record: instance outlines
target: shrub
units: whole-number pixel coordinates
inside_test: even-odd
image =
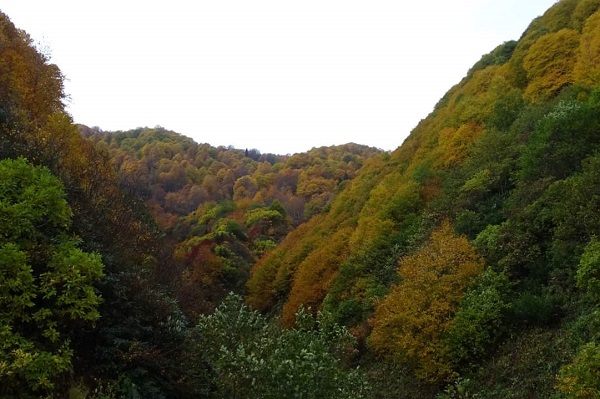
[[[214,370],[216,390],[214,398],[348,398],[359,399],[365,397],[366,385],[358,369],[346,369],[340,362],[351,349],[352,336],[343,328],[332,322],[327,314],[320,313],[316,319],[301,309],[297,314],[296,325],[293,329],[283,330],[260,314],[249,309],[238,295],[230,294],[211,316],[201,316],[196,329],[199,339],[196,349],[205,355]]]
[[[591,399],[600,397],[600,346],[592,341],[581,348],[571,363],[561,368],[558,378],[557,384],[557,388],[570,399]]]

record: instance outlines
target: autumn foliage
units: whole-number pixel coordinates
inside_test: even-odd
[[[546,34],[537,40],[530,48],[523,65],[527,73],[530,82],[525,92],[527,96],[531,97],[534,101],[543,96],[548,96],[554,94],[564,86],[574,81],[573,77],[573,73],[576,57],[576,52],[579,45],[579,34],[575,31],[567,29],[563,29],[557,32]]]
[[[600,115],[599,48],[600,0],[561,0],[531,24],[519,39],[501,44],[474,64],[465,77],[447,92],[398,149],[390,153],[354,144],[313,149],[305,153],[282,155],[202,144],[160,127],[114,132],[74,125],[63,107],[62,77],[57,67],[35,50],[29,37],[0,15],[0,159],[26,157],[31,165],[46,167],[60,181],[73,216],[62,237],[77,237],[76,249],[101,256],[106,274],[93,285],[102,299],[94,326],[60,325],[61,342],[69,342],[72,371],[66,361],[53,371],[41,366],[40,374],[53,375],[54,396],[87,397],[219,397],[220,387],[233,396],[259,392],[266,398],[285,391],[316,398],[306,387],[320,385],[319,359],[324,352],[305,350],[306,339],[317,334],[325,345],[330,334],[312,324],[294,333],[294,315],[322,314],[337,331],[352,331],[359,344],[339,358],[363,369],[376,398],[589,398],[599,393],[600,311],[598,300],[600,205]],[[21,269],[44,253],[35,247],[29,260],[9,245],[3,252],[6,270]],[[35,331],[13,322],[19,318],[9,311],[14,329],[0,327],[8,345],[20,346],[15,331]],[[237,297],[225,316],[219,304],[230,290],[245,295],[246,308]],[[0,371],[20,368],[14,352],[0,358]],[[27,394],[29,387],[11,376],[11,384],[0,388]],[[50,297],[38,298],[41,305],[52,298],[51,282],[41,279],[39,290]],[[227,347],[206,343],[206,331]],[[199,319],[207,330],[189,328]],[[224,325],[234,320],[239,331]]]
[[[294,279],[288,299],[283,309],[282,318],[282,322],[286,325],[290,326],[294,323],[296,314],[303,306],[316,312],[324,298],[331,283],[337,272],[337,265],[340,265],[347,257],[349,252],[348,245],[348,239],[352,230],[349,228],[346,229],[338,230],[333,237],[323,237],[328,241],[328,246],[322,246],[317,250],[310,253],[298,267]]]
[[[370,343],[374,350],[382,354],[411,362],[416,366],[418,375],[424,379],[432,381],[442,380],[452,375],[452,359],[442,341],[442,337],[452,324],[453,317],[467,288],[472,284],[473,280],[483,269],[483,259],[478,255],[465,237],[456,236],[448,222],[444,222],[442,226],[433,232],[429,241],[425,246],[414,253],[401,259],[399,269],[400,283],[392,287],[390,293],[378,305],[371,322],[373,327]]]

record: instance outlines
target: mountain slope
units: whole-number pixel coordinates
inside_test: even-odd
[[[83,397],[93,390],[96,397],[125,397],[125,393],[146,397],[197,397],[207,390],[202,366],[192,372],[180,366],[190,355],[182,350],[189,345],[184,327],[187,322],[177,303],[160,282],[171,268],[169,249],[142,203],[122,190],[109,160],[82,137],[64,108],[63,78],[58,67],[36,49],[28,35],[14,26],[6,15],[0,12],[0,159],[3,169],[0,193],[0,346],[0,396],[4,398]]]
[[[505,43],[480,59],[461,82],[452,88],[395,152],[369,161],[333,203],[328,213],[287,237],[282,244],[257,263],[249,281],[247,302],[262,310],[282,307],[284,323],[303,305],[332,312],[336,320],[351,327],[368,348],[389,363],[399,363],[414,380],[442,386],[461,375],[479,382],[468,387],[483,397],[496,397],[493,392],[503,392],[503,397],[547,397],[556,389],[566,392],[588,389],[578,367],[597,352],[597,303],[589,298],[582,269],[595,250],[595,236],[600,230],[598,214],[597,153],[600,148],[600,103],[598,73],[600,69],[600,1],[562,0],[533,22],[518,41]],[[456,243],[464,236],[486,263],[478,277],[470,277],[460,284],[439,284],[448,274],[459,273],[463,255],[457,254],[456,267],[440,267],[427,256],[444,242]],[[495,360],[505,362],[514,376],[529,370],[509,391],[506,381],[472,371]],[[533,356],[541,356],[550,367],[542,371]],[[412,286],[425,297],[403,296]],[[597,262],[584,272],[597,277]],[[532,338],[541,335],[550,341],[541,345]],[[414,318],[413,311],[436,316]],[[563,368],[558,381],[554,380],[562,364],[574,363]],[[416,302],[403,308],[399,302],[412,300]],[[530,381],[540,382],[535,389]],[[418,333],[432,330],[433,335]]]
[[[249,270],[256,259],[279,243],[284,236],[298,225],[328,208],[338,192],[354,177],[365,161],[381,153],[378,149],[350,143],[338,146],[315,148],[305,153],[282,156],[271,154],[262,154],[257,150],[243,150],[199,144],[189,138],[161,128],[142,128],[124,132],[105,132],[80,126],[81,133],[102,152],[107,153],[118,174],[122,187],[134,196],[144,199],[175,251],[175,257],[181,271],[171,270],[170,280],[185,313],[195,320],[199,314],[210,312],[231,291],[243,293]]]

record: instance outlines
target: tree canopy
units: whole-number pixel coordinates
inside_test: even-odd
[[[88,327],[100,317],[98,306],[101,300],[94,286],[103,276],[103,266],[99,255],[87,253],[78,248],[78,240],[68,234],[72,213],[66,201],[63,186],[47,169],[30,165],[23,159],[0,161],[0,220],[4,231],[0,238],[0,376],[0,394],[24,397],[48,394],[55,389],[61,375],[72,371],[73,350],[69,341],[74,329]]]

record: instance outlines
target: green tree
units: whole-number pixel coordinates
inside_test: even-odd
[[[586,247],[580,261],[579,267],[577,271],[576,278],[577,285],[581,288],[586,290],[593,299],[600,302],[600,243],[594,236]]]
[[[103,267],[99,255],[86,253],[77,248],[78,241],[68,235],[71,217],[71,211],[65,199],[62,185],[47,169],[32,166],[22,159],[0,161],[0,225],[2,229],[0,236],[0,397],[26,397],[50,392],[54,389],[60,376],[71,369],[72,349],[69,343],[69,336],[75,328],[91,323],[100,317],[97,308],[101,300],[94,290],[93,284],[103,276]]]
[[[594,342],[590,342],[581,348],[571,363],[561,368],[558,378],[557,388],[563,393],[565,398],[574,399],[591,399],[600,397],[600,346]]]
[[[598,335],[595,339],[581,346],[570,363],[561,368],[557,381],[557,388],[564,394],[566,398],[573,399],[596,398],[600,396],[600,346],[597,341]],[[592,237],[581,257],[576,276],[576,282],[578,287],[585,290],[596,304],[595,312],[597,315],[598,308],[597,304],[600,303],[600,243],[596,237]],[[596,331],[594,323],[589,321],[589,328]]]
[[[481,359],[492,349],[506,329],[506,319],[510,306],[510,284],[507,277],[501,273],[497,273],[490,269],[486,269],[477,278],[474,286],[468,290],[462,300],[447,334],[443,339],[449,348],[454,362],[459,363]]]

